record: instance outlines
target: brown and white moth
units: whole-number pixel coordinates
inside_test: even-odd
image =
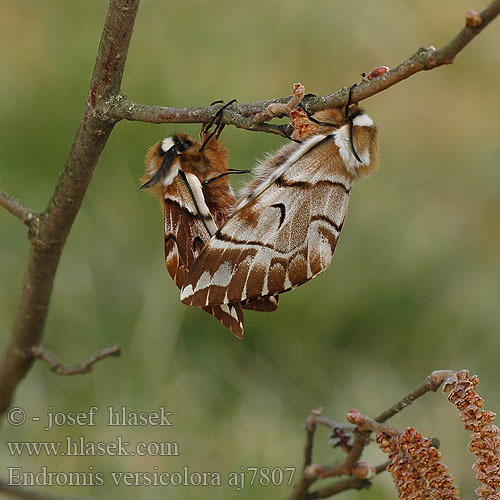
[[[274,155],[258,166],[256,178],[250,183],[232,215],[207,243],[191,267],[181,291],[181,300],[186,304],[206,307],[254,300],[258,298],[273,296],[295,288],[323,272],[329,265],[345,219],[351,187],[358,180],[370,175],[378,166],[377,130],[371,118],[354,105],[343,109],[333,109],[322,111],[310,117],[311,125],[304,128],[307,132],[300,144],[292,143],[284,146]]]
[[[227,169],[227,147],[218,139],[223,127],[219,123],[214,131],[210,132],[213,121],[202,128],[200,142],[193,140],[188,134],[180,133],[160,141],[151,147],[146,157],[146,169],[141,188],[149,189],[151,193],[160,198],[164,214],[165,248],[166,267],[176,285],[181,288],[191,268],[205,244],[224,222],[235,207],[236,200],[230,186],[227,173],[243,172]],[[242,338],[244,326],[243,308],[265,311],[271,311],[277,308],[277,299],[270,297],[242,305],[238,300],[235,304],[205,305],[200,307],[214,316],[235,335]],[[220,112],[215,118],[220,117]]]

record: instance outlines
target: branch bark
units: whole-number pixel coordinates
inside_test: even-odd
[[[42,336],[55,275],[61,253],[101,153],[117,120],[109,111],[109,104],[119,92],[139,0],[110,0],[85,108],[77,133],[52,197],[45,212],[41,216],[40,228],[32,238],[30,252],[21,297],[10,340],[0,363],[0,416],[9,407],[16,387],[29,370],[34,360],[32,349],[41,344]]]
[[[479,14],[482,21],[480,25],[475,27],[466,24],[450,42],[437,50],[433,47],[422,47],[405,61],[381,76],[372,80],[365,80],[355,87],[352,93],[352,102],[359,102],[383,91],[421,71],[430,70],[444,65],[453,63],[455,58],[471,40],[477,36],[500,12],[500,0],[493,0],[488,7]],[[139,104],[128,100],[124,95],[120,95],[112,104],[112,112],[117,120],[122,119],[152,123],[207,123],[219,107],[176,108]],[[225,110],[222,120],[225,124],[248,130],[266,132],[284,136],[282,127],[271,124],[254,122],[255,115],[264,114],[268,107],[275,104],[286,104],[294,96],[288,96],[264,101],[245,104],[234,104]],[[350,87],[345,87],[333,93],[320,97],[308,95],[301,101],[307,112],[311,113],[330,108],[346,106]]]
[[[28,226],[30,226],[35,222],[38,217],[37,213],[26,206],[19,200],[10,196],[2,190],[0,190],[0,205],[7,209],[8,211],[19,219]]]
[[[427,393],[432,391],[435,392],[442,384],[445,380],[455,375],[457,371],[449,370],[437,370],[433,372],[420,384],[412,391],[398,402],[382,413],[374,419],[376,422],[383,423],[407,407],[417,399]]]
[[[34,357],[43,361],[48,365],[50,369],[58,375],[67,376],[89,373],[95,363],[109,356],[119,356],[121,353],[119,345],[114,345],[114,346],[101,350],[87,359],[69,368],[64,367],[61,361],[56,358],[53,354],[47,351],[41,346],[36,346],[32,348],[32,353]]]

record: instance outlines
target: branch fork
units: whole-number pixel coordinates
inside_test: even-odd
[[[439,370],[433,372],[417,387],[398,402],[375,418],[370,418],[356,409],[349,410],[346,416],[349,424],[339,424],[323,416],[321,408],[313,410],[304,423],[306,431],[306,442],[304,452],[304,462],[302,474],[293,494],[288,500],[308,500],[328,497],[348,489],[362,489],[370,486],[370,480],[387,468],[391,462],[390,460],[375,466],[368,462],[360,459],[364,449],[372,440],[371,436],[374,431],[378,435],[396,438],[401,435],[400,431],[388,426],[384,422],[408,406],[414,401],[428,392],[435,392],[440,387],[449,385],[453,387],[461,373],[451,370]],[[346,453],[344,461],[334,465],[324,465],[312,463],[312,454],[314,435],[318,424],[325,425],[334,431],[340,429],[352,437],[349,446],[349,439],[338,439],[334,440],[334,446],[341,446]],[[309,492],[310,487],[319,479],[344,476],[350,476],[349,478],[323,487],[313,492]]]
[[[56,358],[53,354],[47,351],[41,346],[35,346],[31,349],[31,353],[34,358],[44,361],[48,365],[50,369],[58,375],[67,376],[89,373],[93,369],[93,365],[97,362],[109,356],[120,356],[121,352],[119,345],[114,345],[114,346],[101,350],[87,359],[71,367],[65,368],[61,361]]]

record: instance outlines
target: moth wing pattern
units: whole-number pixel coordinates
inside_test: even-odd
[[[342,227],[347,209],[352,177],[346,170],[339,155],[329,154],[328,148],[337,148],[333,135],[317,135],[300,145],[286,145],[286,154],[277,153],[278,164],[261,165],[264,172],[251,194],[246,197],[233,214],[205,246],[190,270],[181,294],[183,302],[191,305],[224,304],[276,295],[294,288],[323,272],[329,265]]]
[[[163,185],[154,185],[150,188],[151,192],[160,198],[164,215],[164,233],[165,261],[167,269],[175,284],[181,289],[190,268],[205,244],[210,238],[217,228],[214,218],[210,212],[203,199],[196,201],[195,193],[202,194],[202,184],[193,176],[188,176],[180,170],[180,159],[176,157],[170,169],[173,173]],[[215,317],[235,335],[239,338],[243,336],[244,322],[244,317],[241,303],[232,305],[218,305],[201,308]],[[167,138],[151,148],[146,158],[146,173],[142,180],[147,184],[157,173],[155,167],[159,165],[158,155],[163,143],[169,146],[174,143],[171,138]],[[222,217],[226,207],[220,207],[218,218]],[[232,197],[232,192],[228,191],[228,196]],[[199,206],[202,202],[201,212]]]
[[[205,186],[194,172],[203,169],[198,151],[201,145],[192,140],[186,133],[162,140],[151,148],[146,158],[146,172],[143,178],[144,186],[161,199],[164,216],[164,230],[165,260],[167,269],[175,284],[181,288],[192,266],[201,250],[232,211],[236,201],[226,177]],[[238,338],[243,337],[244,323],[243,308],[259,311],[274,311],[279,303],[274,297],[257,299],[247,304],[213,305],[200,307],[205,311],[213,315]],[[225,145],[213,138],[205,144],[206,156],[211,166],[217,161],[215,172],[222,173],[227,170],[227,151]],[[190,145],[185,155],[177,157],[172,148],[179,141],[189,141]],[[168,171],[159,173],[158,167],[165,159],[164,154],[169,156],[170,167]]]
[[[165,239],[165,258],[167,270],[178,287],[182,287],[190,270],[204,246],[211,236],[200,216],[196,211],[192,203],[189,190],[181,178],[176,178],[169,187],[164,197]],[[228,313],[226,306],[223,311],[216,307],[203,306],[202,308],[220,320],[223,324],[229,323],[228,328],[237,336],[243,335],[243,313],[242,308],[261,312],[272,312],[278,308],[278,297],[260,297],[242,304],[236,303],[231,305]]]
[[[177,178],[166,188],[162,202],[164,214],[165,248],[165,259],[167,269],[175,284],[181,289],[189,270],[206,241],[210,236],[202,220],[193,207],[188,189],[182,180]]]
[[[371,118],[355,106],[352,115],[348,104],[346,109],[335,108],[314,114],[316,129],[299,144],[287,144],[260,166],[255,180],[251,183],[233,214],[204,247],[190,271],[181,292],[181,299],[184,303],[198,306],[251,301],[263,297],[271,297],[293,289],[323,272],[330,264],[346,215],[351,187],[356,180],[367,177],[375,171],[379,163],[378,154],[377,129]]]
[[[259,297],[248,302],[243,303],[243,308],[249,310],[261,312],[272,312],[276,310],[278,306],[279,300],[279,295],[264,297]]]
[[[193,205],[190,191],[182,178],[177,177],[167,189],[164,196],[165,246],[165,260],[167,269],[176,285],[181,288],[190,269],[204,245],[210,239],[210,235],[205,224]],[[215,317],[235,335],[240,338],[243,336],[244,322],[244,317],[241,304],[206,306],[201,308]]]

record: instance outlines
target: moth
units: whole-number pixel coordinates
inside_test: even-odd
[[[227,162],[228,153],[225,145],[218,140],[224,126],[220,123],[223,109],[232,102],[221,108],[212,120],[201,129],[200,141],[196,141],[187,134],[179,133],[158,142],[148,150],[145,162],[146,166],[141,188],[147,189],[161,200],[164,215],[165,249],[165,260],[167,269],[175,284],[181,289],[190,270],[204,246],[216,232],[234,209],[236,201],[228,179],[228,174],[248,172],[238,170],[228,169]],[[261,311],[271,311],[277,308],[277,299],[270,297],[245,303],[205,305],[200,307],[214,316],[235,335],[240,338],[243,336],[244,324],[243,308]],[[215,122],[215,130],[210,131]]]
[[[295,288],[325,271],[330,263],[345,220],[351,188],[355,182],[373,173],[378,165],[377,129],[372,119],[355,105],[350,105],[351,89],[348,105],[344,108],[325,110],[312,116],[300,143],[291,143],[284,146],[273,156],[258,166],[255,178],[248,186],[232,214],[204,247],[191,267],[181,291],[182,303],[204,307],[242,302],[277,295]]]

